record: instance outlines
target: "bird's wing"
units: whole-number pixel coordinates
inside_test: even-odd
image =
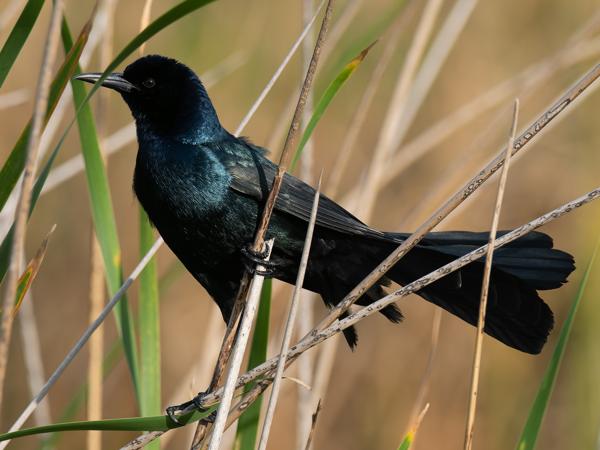
[[[222,160],[232,178],[230,188],[239,193],[247,195],[260,201],[266,200],[277,170],[274,164],[262,156],[262,152],[254,150],[252,145],[244,142],[246,150],[241,158],[239,151]],[[356,235],[380,239],[386,239],[384,233],[370,228],[339,205],[324,195],[320,195],[316,224],[319,226],[347,234]],[[315,190],[310,186],[299,179],[286,173],[276,202],[275,209],[280,212],[284,212],[307,222],[309,221],[315,194]]]

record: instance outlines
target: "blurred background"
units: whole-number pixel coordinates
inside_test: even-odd
[[[424,52],[452,39],[438,35],[447,26],[455,26],[456,39],[440,67],[412,120],[401,119],[398,126],[407,126],[401,141],[386,158],[376,181],[367,175],[395,90],[421,19],[431,1],[339,0],[314,89],[315,100],[346,63],[376,38],[380,39],[335,99],[315,131],[311,149],[297,173],[312,182],[323,169],[325,189],[372,226],[385,230],[411,231],[492,158],[507,141],[513,98],[521,98],[520,130],[600,59],[600,10],[594,0],[441,1]],[[399,302],[406,321],[396,326],[377,316],[358,324],[359,346],[353,353],[341,342],[335,353],[314,440],[314,449],[396,449],[407,428],[431,349],[434,307],[414,295]],[[223,124],[233,132],[303,29],[306,1],[219,0],[167,28],[149,41],[143,52],[164,54],[183,61],[203,77]],[[88,323],[92,226],[86,180],[81,172],[50,189],[41,199],[29,224],[27,258],[31,258],[52,224],[58,225],[32,292],[45,376],[51,373]],[[542,231],[553,235],[556,247],[576,255],[577,269],[563,288],[542,294],[556,314],[556,328],[540,356],[524,355],[491,339],[485,338],[474,448],[494,450],[514,447],[599,232],[600,208],[595,202],[546,226]],[[596,187],[600,171],[599,94],[591,90],[512,163],[499,227],[514,228]],[[181,402],[208,385],[208,370],[189,371],[201,360],[211,369],[223,327],[209,326],[215,307],[201,287],[175,263],[175,256],[165,247],[159,251],[163,405]],[[543,428],[538,449],[598,448],[600,428],[600,337],[599,318],[600,274],[597,267],[580,309]],[[475,329],[444,312],[427,401],[431,404],[414,444],[415,449],[462,448],[467,409]],[[0,160],[4,162],[30,115],[50,9],[48,3],[0,93]],[[106,159],[126,274],[139,262],[137,202],[131,188],[137,144],[128,138]],[[244,131],[255,144],[269,147],[276,161],[303,75],[303,53],[299,50]],[[17,320],[11,351],[1,427],[5,431],[31,398],[24,361],[29,350],[21,338],[22,324]],[[436,229],[488,230],[490,224],[497,183],[494,177]],[[137,416],[138,412],[127,368],[122,358],[103,384],[103,418]],[[279,404],[269,449],[296,448],[298,429],[297,401],[299,386],[287,381]],[[80,355],[48,395],[50,420],[58,421],[86,375],[87,350]],[[145,1],[115,1],[114,35],[106,48],[115,55],[138,31]],[[128,110],[117,94],[106,95],[101,130],[107,138],[132,121]],[[345,164],[339,160],[344,139],[356,124],[354,117],[365,92],[375,82],[374,96]],[[67,0],[64,8],[75,35],[89,17],[94,1]],[[280,334],[290,290],[276,286],[271,328],[276,339]],[[0,42],[4,42],[17,17],[9,11],[19,1],[0,2]],[[55,169],[81,152],[75,128],[55,162]],[[86,432],[62,434],[56,448],[83,448],[86,444]],[[118,448],[136,433],[105,432],[101,448]],[[172,432],[163,448],[183,448],[191,436],[186,429]],[[314,312],[314,324],[326,312],[319,299],[306,295],[304,313]],[[118,337],[112,317],[104,325],[106,348]],[[413,79],[422,80],[434,70],[422,56]],[[175,3],[171,1],[153,0],[151,18],[155,18]],[[39,437],[14,441],[11,448],[39,448]],[[374,189],[373,200],[359,206],[355,190]],[[86,67],[88,71],[104,70],[97,48]],[[414,81],[407,93],[407,106],[420,104],[412,95],[418,90]],[[62,130],[74,115],[70,103],[58,130]],[[314,350],[305,355],[309,366],[319,360]],[[311,385],[295,365],[289,373]],[[135,308],[137,285],[129,291]],[[85,419],[85,407],[74,417]],[[22,96],[7,102],[7,94]]]

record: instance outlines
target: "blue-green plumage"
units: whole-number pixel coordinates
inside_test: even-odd
[[[126,68],[124,74],[112,74],[103,84],[118,91],[129,106],[136,121],[139,146],[134,177],[134,189],[139,200],[165,241],[190,272],[209,292],[227,320],[244,268],[242,249],[253,241],[261,212],[277,168],[266,158],[264,150],[227,132],[221,125],[215,110],[199,79],[189,68],[169,58],[154,55],[139,59]],[[558,288],[574,268],[572,256],[552,248],[552,239],[543,233],[530,234],[495,253],[485,332],[510,346],[532,354],[540,351],[553,325],[552,312],[539,296],[537,290]],[[380,232],[367,226],[327,197],[321,197],[304,287],[320,294],[328,306],[337,303],[405,238],[408,234]],[[276,238],[271,260],[274,264],[273,277],[294,283],[314,194],[312,188],[293,176],[286,174],[266,236]],[[392,281],[405,284],[487,242],[487,233],[447,232],[430,234],[389,271],[387,276],[358,300],[359,304],[368,304],[382,295],[382,286]],[[418,295],[472,324],[476,324],[483,263],[475,262],[425,288]],[[393,322],[403,317],[394,305],[380,311]],[[356,333],[350,328],[345,336],[351,345],[356,344]],[[78,78],[88,81],[98,80],[99,74],[84,74]]]

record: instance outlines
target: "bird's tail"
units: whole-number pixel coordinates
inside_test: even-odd
[[[574,268],[574,261],[571,255],[553,248],[552,240],[547,234],[533,232],[494,252],[486,317],[485,332],[507,345],[527,353],[536,354],[540,352],[553,326],[553,313],[539,296],[537,291],[556,288],[562,285]],[[404,285],[487,243],[489,233],[459,232],[442,232],[429,234],[388,272],[387,276],[395,282]],[[417,294],[473,325],[477,322],[484,263],[483,258],[427,286]],[[388,252],[400,241],[406,239],[406,234],[389,233],[390,245]]]

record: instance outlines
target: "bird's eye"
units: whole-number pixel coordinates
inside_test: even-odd
[[[152,78],[149,78],[142,82],[142,83],[144,87],[148,88],[152,88],[156,85],[156,81]]]

